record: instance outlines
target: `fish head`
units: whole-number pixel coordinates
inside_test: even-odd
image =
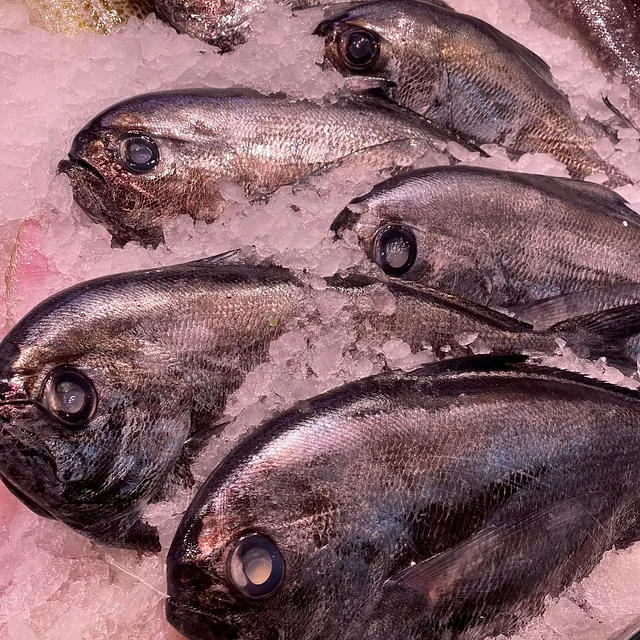
[[[204,207],[217,213],[219,190],[211,180],[211,156],[216,157],[215,143],[211,140],[209,149],[205,149],[201,139],[207,134],[198,128],[199,114],[188,111],[192,101],[189,96],[182,100],[173,91],[139,96],[116,104],[94,118],[75,136],[67,159],[61,161],[57,167],[70,178],[76,201],[92,220],[105,226],[121,244],[133,239],[154,246],[163,240],[162,223],[165,219],[185,212],[195,218],[207,218]]]
[[[354,494],[342,472],[346,464],[339,444],[313,441],[313,437],[295,433],[295,410],[259,427],[215,469],[190,505],[175,536],[167,560],[168,601],[166,606],[168,621],[188,638],[261,640],[267,638],[359,637],[345,633],[366,610],[366,603],[379,586],[384,570],[383,559],[388,557],[385,550],[378,553],[371,534],[359,527],[359,505],[343,506]],[[282,427],[289,432],[280,439],[278,432]],[[327,451],[335,446],[337,454]],[[374,510],[364,507],[368,515]]]
[[[181,373],[172,374],[168,364],[162,372],[158,366],[159,348],[135,333],[135,298],[129,298],[130,311],[105,304],[99,293],[73,288],[44,302],[18,323],[0,344],[0,475],[12,492],[36,513],[58,519],[95,540],[121,546],[137,546],[129,539],[122,519],[133,517],[160,488],[179,456],[189,432],[191,398],[181,382]]]
[[[317,26],[315,34],[325,38],[325,59],[345,76],[365,76],[378,78],[400,85],[406,82],[425,84],[418,89],[423,93],[431,90],[428,84],[432,80],[426,68],[439,57],[437,38],[429,37],[429,33],[437,28],[431,18],[432,11],[438,8],[429,3],[412,0],[398,0],[393,2],[375,1],[356,3],[338,12],[334,12]],[[390,91],[391,97],[395,97],[395,91]]]
[[[457,258],[464,249],[454,238],[450,244],[446,239],[446,229],[442,228],[439,215],[432,215],[429,198],[425,196],[425,191],[412,193],[410,184],[402,178],[394,178],[379,184],[369,194],[353,199],[335,218],[330,228],[338,239],[346,233],[355,233],[358,243],[367,257],[387,275],[413,281],[428,281],[433,279],[443,265],[456,262]],[[439,206],[436,201],[431,206]],[[412,174],[404,174],[410,178]]]
[[[154,0],[155,9],[159,16],[174,27],[179,33],[184,33],[219,47],[222,52],[228,52],[245,42],[251,15],[257,11],[262,4],[262,0],[245,0],[241,2],[237,0]]]

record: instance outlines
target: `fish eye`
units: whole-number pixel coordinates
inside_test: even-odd
[[[97,392],[88,377],[74,369],[68,368],[54,370],[46,380],[43,390],[42,401],[46,409],[60,421],[67,425],[76,427],[83,426],[89,421],[94,414],[97,406]]]
[[[346,63],[351,69],[358,70],[363,70],[372,66],[378,58],[379,52],[379,41],[375,34],[363,29],[350,29],[341,36],[341,45],[342,55]]]
[[[374,260],[386,274],[394,276],[401,276],[408,272],[415,262],[417,255],[417,242],[415,236],[411,230],[399,225],[385,225],[378,228],[374,237]]]
[[[154,169],[157,165],[160,157],[157,145],[153,139],[148,136],[139,134],[129,134],[120,139],[119,145],[119,153],[121,162],[125,168],[134,173],[145,173]]]
[[[283,580],[284,574],[284,560],[279,550],[271,540],[259,534],[250,534],[239,539],[235,544],[228,558],[228,566],[227,570],[231,581],[237,590],[250,599],[262,599],[273,595]]]

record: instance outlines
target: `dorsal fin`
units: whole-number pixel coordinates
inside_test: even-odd
[[[224,265],[229,264],[247,264],[247,262],[242,255],[240,249],[235,249],[211,256],[199,259],[185,263],[191,266]]]
[[[539,189],[548,192],[553,189],[558,196],[565,199],[570,198],[575,204],[580,205],[599,208],[603,213],[636,226],[640,225],[640,216],[627,206],[627,200],[616,192],[599,184],[566,178],[522,173],[513,173],[512,175],[515,179]]]

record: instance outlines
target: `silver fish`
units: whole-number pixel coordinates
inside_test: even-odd
[[[601,67],[608,72],[620,74],[635,95],[640,98],[640,6],[636,0],[527,0],[533,9],[539,13],[540,8],[549,12],[555,25],[559,22],[583,45]]]
[[[547,64],[535,54],[490,25],[474,17],[456,12],[442,5],[418,0],[375,0],[355,4],[321,22],[315,32],[326,38],[325,57],[344,75],[379,78],[385,83],[387,93],[395,101],[424,115],[438,125],[478,144],[497,143],[516,153],[533,152],[549,153],[564,163],[573,177],[583,178],[593,173],[606,173],[611,187],[630,182],[619,170],[602,160],[591,147],[592,136],[573,115],[567,97],[557,88]]]
[[[158,16],[176,29],[179,33],[185,33],[220,48],[221,52],[228,52],[245,43],[250,34],[252,21],[255,15],[264,11],[267,6],[267,0],[154,0],[155,10]],[[301,9],[315,6],[332,4],[343,0],[278,0],[281,4],[291,6],[292,9]]]
[[[247,265],[233,255],[164,268],[109,276],[72,287],[43,302],[16,325],[0,344],[0,477],[21,500],[39,514],[58,519],[95,541],[114,546],[158,550],[158,533],[140,517],[148,501],[162,499],[178,486],[193,486],[190,464],[210,438],[219,432],[228,396],[240,386],[248,372],[267,359],[271,342],[287,330],[317,322],[318,292],[305,285],[284,268]],[[350,319],[358,338],[383,343],[394,336],[406,341],[415,352],[429,345],[437,352],[465,355],[478,344],[456,336],[475,336],[484,347],[499,351],[553,352],[560,336],[578,350],[607,351],[632,330],[640,331],[640,305],[595,315],[582,322],[568,321],[538,333],[518,320],[438,292],[353,276],[328,279],[325,295],[331,295],[332,321]]]
[[[436,363],[411,373],[383,374],[349,384],[307,401],[264,424],[244,439],[212,473],[185,514],[168,555],[168,620],[190,640],[263,640],[270,638],[353,640],[481,640],[488,636],[511,633],[544,609],[544,601],[587,574],[607,550],[640,539],[640,395],[563,371],[537,367],[518,358],[486,357]]]
[[[331,228],[339,235],[348,229],[354,229],[367,256],[381,267],[387,274],[417,281],[495,307],[513,307],[556,296],[627,283],[640,283],[640,218],[617,193],[599,185],[548,176],[498,171],[473,167],[458,166],[428,168],[383,181],[367,194],[352,201],[333,222]],[[590,304],[589,312],[598,310]]]
[[[59,169],[69,175],[77,202],[93,220],[104,225],[121,244],[133,239],[154,246],[163,240],[162,221],[182,213],[210,222],[217,217],[223,206],[219,180],[225,179],[241,185],[250,197],[259,197],[336,163],[361,162],[380,168],[396,167],[405,157],[409,163],[428,152],[445,151],[447,136],[426,120],[390,103],[365,99],[344,99],[325,104],[291,99],[281,94],[267,96],[245,89],[192,89],[140,95],[117,104],[95,117],[75,137],[67,160],[60,162]]]

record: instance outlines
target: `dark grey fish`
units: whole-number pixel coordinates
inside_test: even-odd
[[[481,640],[488,636],[511,633],[544,608],[544,600],[590,572],[606,550],[639,539],[640,395],[573,374],[534,366],[519,359],[487,357],[443,362],[409,373],[384,374],[352,383],[312,399],[263,424],[232,451],[207,480],[185,514],[168,555],[168,621],[190,640],[263,640],[267,638],[354,640]]]
[[[387,94],[397,102],[424,115],[438,125],[476,143],[498,143],[517,153],[532,152],[548,153],[565,163],[573,177],[583,178],[593,173],[607,173],[611,187],[630,182],[619,170],[602,160],[591,147],[592,136],[573,115],[568,99],[557,87],[547,64],[535,54],[490,25],[474,17],[459,13],[441,5],[417,0],[375,0],[355,4],[323,21],[315,32],[326,38],[325,57],[344,75],[380,78],[386,85]]]
[[[158,533],[140,519],[140,508],[172,483],[189,482],[190,447],[199,444],[199,434],[208,433],[222,415],[228,395],[239,387],[247,372],[267,357],[270,342],[285,331],[302,308],[301,289],[288,271],[274,267],[258,269],[226,264],[222,259],[110,276],[80,284],[48,298],[24,317],[0,343],[0,476],[28,506],[68,524],[90,538],[110,545],[159,550]]]
[[[534,10],[542,8],[552,14],[555,26],[559,22],[581,43],[605,71],[619,74],[635,95],[640,97],[640,6],[637,0],[528,0]],[[534,18],[540,17],[534,13]]]
[[[267,96],[245,89],[194,89],[146,94],[118,103],[97,116],[76,135],[67,160],[60,161],[59,168],[71,178],[75,200],[93,220],[104,225],[121,244],[133,239],[154,246],[163,240],[162,221],[183,213],[210,223],[219,215],[224,203],[220,188],[220,179],[242,185],[248,196],[259,197],[337,163],[363,163],[382,169],[412,162],[426,153],[446,150],[446,136],[423,118],[391,103],[366,99],[344,99],[324,104],[291,99],[281,94]]]
[[[555,296],[626,283],[640,283],[640,218],[617,193],[599,185],[553,177],[459,166],[428,168],[382,182],[367,194],[354,200],[336,218],[331,227],[339,235],[346,229],[354,229],[366,254],[388,274],[420,282],[491,306],[512,307]],[[592,306],[583,313],[604,309]]]
[[[583,355],[609,353],[626,335],[640,331],[640,304],[557,325],[544,332],[534,333],[529,325],[449,295],[395,283],[384,284],[373,279],[353,276],[329,279],[327,292],[318,292],[300,282],[290,271],[278,267],[250,266],[225,255],[218,258],[166,268],[115,275],[77,285],[46,300],[19,322],[0,344],[0,475],[10,489],[35,512],[60,520],[91,539],[113,546],[158,550],[158,533],[140,517],[146,503],[168,496],[178,486],[193,486],[190,464],[210,437],[218,432],[228,396],[240,386],[248,372],[267,358],[271,341],[288,330],[317,321],[318,295],[330,295],[337,322],[352,322],[358,338],[383,343],[394,336],[406,341],[415,352],[428,346],[438,352],[465,355],[479,348],[503,352],[554,352],[561,337]]]

